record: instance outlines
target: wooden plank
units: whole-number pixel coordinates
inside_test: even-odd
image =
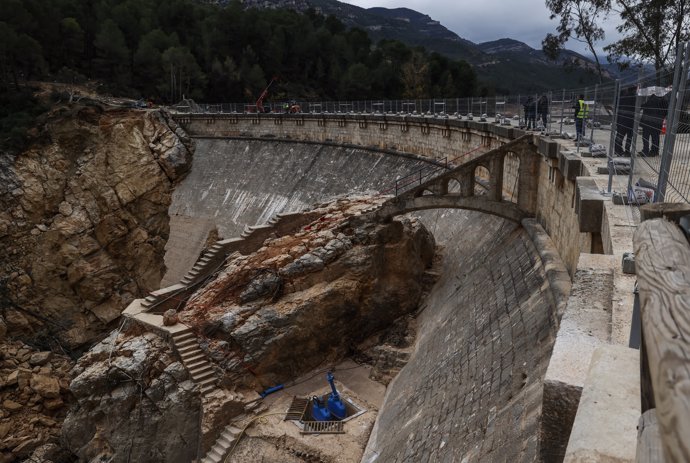
[[[690,246],[678,226],[664,219],[653,219],[641,223],[634,237],[634,243],[638,276],[643,338],[648,368],[665,459],[669,461],[690,461]]]
[[[638,433],[637,438],[636,463],[664,463],[664,459],[655,409],[651,409],[641,415],[637,425]]]

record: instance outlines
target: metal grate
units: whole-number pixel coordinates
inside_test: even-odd
[[[341,421],[309,421],[304,423],[304,429],[300,432],[303,434],[341,434],[345,433],[344,428],[344,423]]]
[[[303,416],[309,402],[309,399],[296,397],[293,397],[292,403],[286,413],[284,420],[302,420]]]

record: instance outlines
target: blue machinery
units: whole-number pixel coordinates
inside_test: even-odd
[[[328,421],[341,420],[345,418],[347,413],[345,406],[334,384],[334,377],[332,373],[328,371],[327,376],[327,381],[329,382],[332,391],[329,395],[325,405],[323,400],[316,396],[312,396],[312,415],[315,421]]]

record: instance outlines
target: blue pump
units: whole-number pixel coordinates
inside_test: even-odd
[[[312,396],[312,416],[314,420],[319,421],[331,421],[332,417],[331,413],[321,399],[316,396]]]
[[[327,400],[327,407],[330,412],[336,419],[341,420],[345,418],[347,414],[345,406],[339,395],[334,383],[334,376],[330,370],[327,374],[327,381],[329,382],[332,391]]]

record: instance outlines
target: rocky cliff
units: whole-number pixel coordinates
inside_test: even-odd
[[[56,463],[70,457],[59,447],[60,427],[67,410],[69,372],[73,363],[68,357],[47,351],[39,351],[21,342],[4,339],[0,329],[0,462],[5,463],[24,460],[31,455],[36,462],[50,460]]]
[[[5,322],[13,337],[23,336],[34,340],[43,335],[56,338],[70,348],[80,346],[102,333],[132,299],[158,287],[164,270],[163,253],[169,230],[168,208],[172,189],[190,167],[192,142],[175,122],[160,111],[109,109],[97,104],[56,107],[32,133],[33,140],[28,149],[16,156],[0,152],[0,296],[3,300]]]
[[[363,339],[389,326],[395,319],[416,309],[424,288],[424,272],[432,264],[435,248],[433,236],[415,219],[401,218],[384,224],[368,221],[356,213],[382,200],[367,198],[340,199],[316,210],[322,217],[295,234],[267,240],[262,248],[248,256],[235,255],[217,277],[194,295],[180,314],[180,319],[199,333],[202,347],[227,375],[225,379],[257,386],[266,386],[291,378],[326,361],[337,359]]]
[[[130,325],[121,332],[115,331],[80,359],[72,372],[74,378],[69,386],[75,400],[63,424],[62,433],[66,445],[81,461],[142,462],[158,461],[187,463],[196,457],[200,426],[201,401],[198,386],[190,379],[186,370],[172,353],[171,346],[160,336],[142,331],[137,325]]]

